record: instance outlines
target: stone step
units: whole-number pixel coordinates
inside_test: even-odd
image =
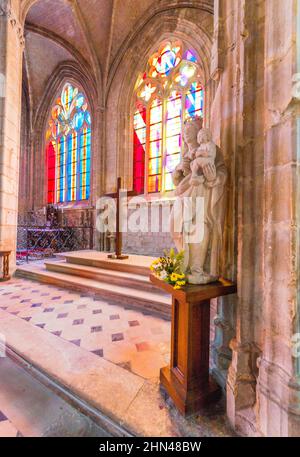
[[[127,426],[128,421],[124,417],[146,381],[142,378],[90,352],[29,323],[4,311],[0,310],[0,332],[5,334],[6,340],[7,355],[13,360],[28,370],[32,375],[79,411],[88,416],[93,420],[110,435],[120,437],[137,435],[138,422],[136,422],[129,432]],[[51,411],[50,401],[44,403],[44,411],[47,404]],[[37,417],[32,415],[32,410],[30,420],[37,421]],[[159,404],[158,399],[156,408],[159,414]],[[24,388],[25,396],[29,396]],[[73,422],[77,417],[73,415]],[[61,411],[61,419],[63,416],[63,411]],[[34,408],[38,408],[35,403]]]
[[[110,426],[110,435],[107,427],[103,428],[90,418],[88,411],[83,413],[78,404],[71,403],[70,395],[66,402],[62,397],[66,390],[59,389],[53,380],[33,368],[32,364],[27,363],[6,346],[6,357],[0,358],[0,408],[10,422],[9,427],[6,422],[6,431],[10,432],[14,430],[18,432],[18,436],[29,437],[87,437],[91,436],[98,437],[109,437],[114,430]],[[8,434],[4,435],[1,426],[0,431],[0,437],[9,436],[16,436]],[[115,435],[119,435],[120,425],[117,429]],[[103,423],[102,415],[97,422]],[[45,405],[47,405],[47,414],[45,414]],[[32,410],[34,408],[34,420]]]
[[[67,274],[84,278],[87,278],[120,286],[139,288],[137,289],[148,291],[162,295],[162,291],[151,283],[148,276],[109,269],[99,268],[64,262],[66,261],[45,261],[45,266],[48,271]]]
[[[138,309],[144,312],[154,313],[162,317],[169,319],[171,315],[171,300],[170,296],[162,294],[147,291],[136,288],[121,286],[103,281],[80,277],[74,277],[69,274],[61,273],[47,270],[43,265],[31,265],[19,267],[16,271],[16,275],[41,282],[67,288],[73,290],[100,297],[101,298],[116,301],[122,306],[126,306]]]
[[[149,277],[150,272],[149,268],[154,258],[146,256],[134,255],[130,255],[129,259],[121,260],[108,259],[108,253],[95,251],[77,251],[76,252],[62,253],[56,254],[57,258],[65,259],[67,263],[82,265],[110,270],[125,272]]]

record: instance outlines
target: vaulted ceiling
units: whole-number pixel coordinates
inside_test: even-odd
[[[67,61],[72,61],[89,71],[95,80],[97,85],[104,87],[111,67],[122,47],[138,27],[142,27],[154,16],[163,11],[178,7],[185,7],[189,8],[198,3],[207,11],[213,12],[213,0],[20,0],[26,12],[25,32],[26,44],[24,53],[28,79],[30,82],[33,105],[37,105],[39,99],[42,95],[50,76],[59,65]]]

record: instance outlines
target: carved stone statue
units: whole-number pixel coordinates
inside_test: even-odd
[[[173,173],[173,181],[176,187],[176,194],[177,198],[171,216],[171,229],[174,241],[178,250],[184,249],[185,255],[185,267],[188,282],[192,284],[205,284],[217,280],[219,275],[219,263],[225,211],[225,186],[227,178],[227,171],[220,149],[213,143],[210,131],[202,128],[203,120],[199,117],[185,123],[183,133],[184,147],[184,154],[182,160]],[[199,201],[201,201],[201,217],[202,231],[197,231],[199,223]],[[184,209],[187,205],[187,201],[190,209],[187,217]],[[194,230],[196,236],[190,237]]]
[[[201,128],[198,133],[197,139],[199,147],[189,153],[189,157],[191,160],[192,180],[194,177],[196,186],[198,182],[198,177],[200,174],[203,178],[202,180],[204,183],[204,177],[203,168],[209,164],[214,165],[216,156],[216,146],[213,142],[211,136],[211,132],[207,129]]]

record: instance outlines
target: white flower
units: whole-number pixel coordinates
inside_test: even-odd
[[[164,271],[163,270],[160,274],[160,276],[163,280],[164,279],[167,277],[167,273]]]

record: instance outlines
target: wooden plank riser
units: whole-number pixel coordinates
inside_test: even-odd
[[[21,277],[40,282],[53,285],[85,294],[91,296],[105,299],[117,302],[119,305],[132,308],[142,312],[148,312],[152,314],[156,314],[165,319],[170,320],[171,316],[171,306],[167,307],[165,303],[157,303],[144,299],[131,297],[107,290],[103,289],[99,290],[76,283],[70,282],[53,277],[44,275],[39,275],[38,273],[27,271],[22,271],[16,270],[16,276]]]

